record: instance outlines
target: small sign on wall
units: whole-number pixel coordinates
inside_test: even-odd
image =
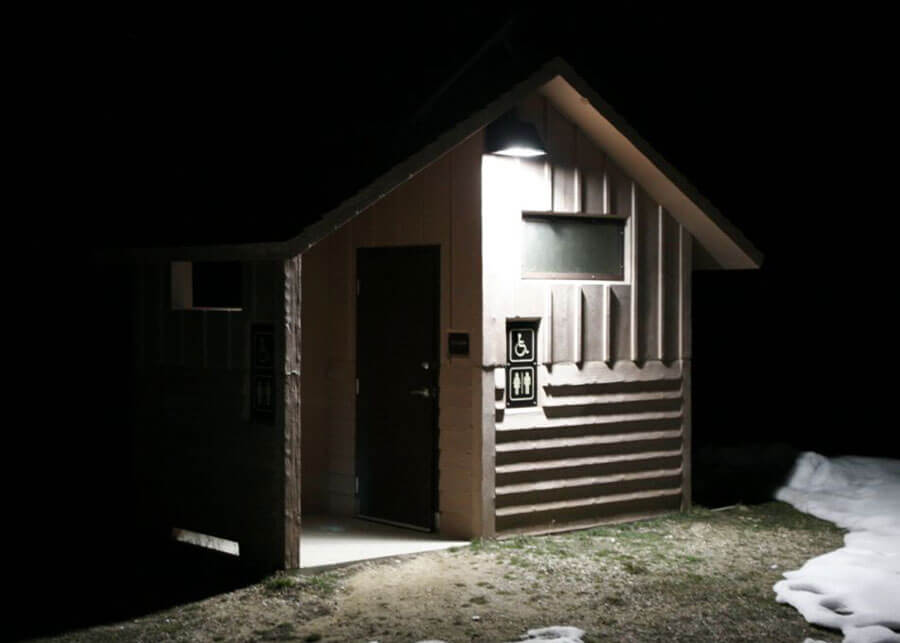
[[[448,335],[448,354],[458,356],[469,356],[469,334],[460,332],[450,332]]]
[[[511,408],[537,406],[538,375],[537,370],[537,343],[538,321],[507,321],[507,366],[506,389],[506,406]]]
[[[275,409],[275,388],[274,367],[275,359],[273,326],[269,324],[252,324],[251,329],[251,365],[250,384],[251,416],[255,422],[272,423],[274,419]]]

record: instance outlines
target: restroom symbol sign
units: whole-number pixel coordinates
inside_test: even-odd
[[[533,328],[513,327],[508,330],[508,358],[510,363],[535,363],[535,331]]]
[[[538,405],[538,375],[537,336],[539,320],[507,320],[506,407],[532,407]]]
[[[508,374],[509,380],[507,384],[509,401],[512,402],[527,403],[536,401],[536,370],[534,366],[513,366],[508,369]]]

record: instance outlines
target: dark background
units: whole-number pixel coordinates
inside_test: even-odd
[[[128,281],[118,271],[91,261],[97,247],[245,241],[286,237],[454,122],[452,114],[485,104],[478,90],[517,79],[553,55],[562,55],[631,125],[726,215],[767,256],[761,271],[697,273],[694,278],[694,427],[698,501],[713,504],[761,499],[800,448],[827,453],[897,456],[887,405],[893,392],[894,202],[896,75],[879,14],[765,11],[695,14],[647,9],[626,15],[578,10],[509,11],[448,5],[401,12],[346,10],[342,14],[42,15],[13,22],[6,67],[8,185],[5,211],[7,377],[4,466],[6,551],[18,604],[0,634],[10,637],[120,618],[245,580],[238,571],[222,573],[217,560],[173,559],[134,530],[131,504]],[[51,600],[56,609],[37,618],[30,609]]]

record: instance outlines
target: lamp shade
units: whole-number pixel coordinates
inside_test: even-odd
[[[545,155],[547,152],[534,125],[519,119],[514,113],[510,112],[501,117],[487,126],[485,138],[487,153],[517,157],[532,157]]]

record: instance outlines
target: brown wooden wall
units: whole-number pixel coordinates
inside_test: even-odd
[[[495,425],[495,523],[498,532],[549,529],[677,509],[689,495],[689,405],[691,236],[577,128],[556,111],[548,99],[536,94],[521,106],[522,115],[535,124],[549,148],[549,156],[535,161],[486,156],[483,161],[484,367],[498,376],[485,379],[484,398],[496,401],[494,414],[484,421]],[[538,280],[521,278],[521,213],[528,210],[627,215],[625,274],[623,281]],[[539,397],[537,409],[504,411],[502,368],[506,361],[505,322],[516,317],[539,319]]]
[[[482,136],[476,135],[433,163],[303,255],[302,355],[302,510],[305,515],[324,511],[351,516],[354,512],[356,257],[358,247],[437,245],[441,248],[441,351],[439,429],[439,497],[440,529],[443,534],[465,537],[480,534],[480,476],[475,473],[481,465],[481,274],[480,249]],[[469,332],[472,352],[468,358],[447,356],[447,331]]]
[[[277,338],[284,318],[284,262],[246,262],[243,267],[243,309],[238,312],[171,309],[169,262],[148,263],[136,266],[134,311],[135,411],[134,469],[141,496],[137,500],[148,525],[164,531],[176,527],[238,541],[243,560],[250,566],[271,569],[284,566],[284,439],[281,414],[269,425],[251,422],[249,403],[249,326],[255,322],[271,322]]]

